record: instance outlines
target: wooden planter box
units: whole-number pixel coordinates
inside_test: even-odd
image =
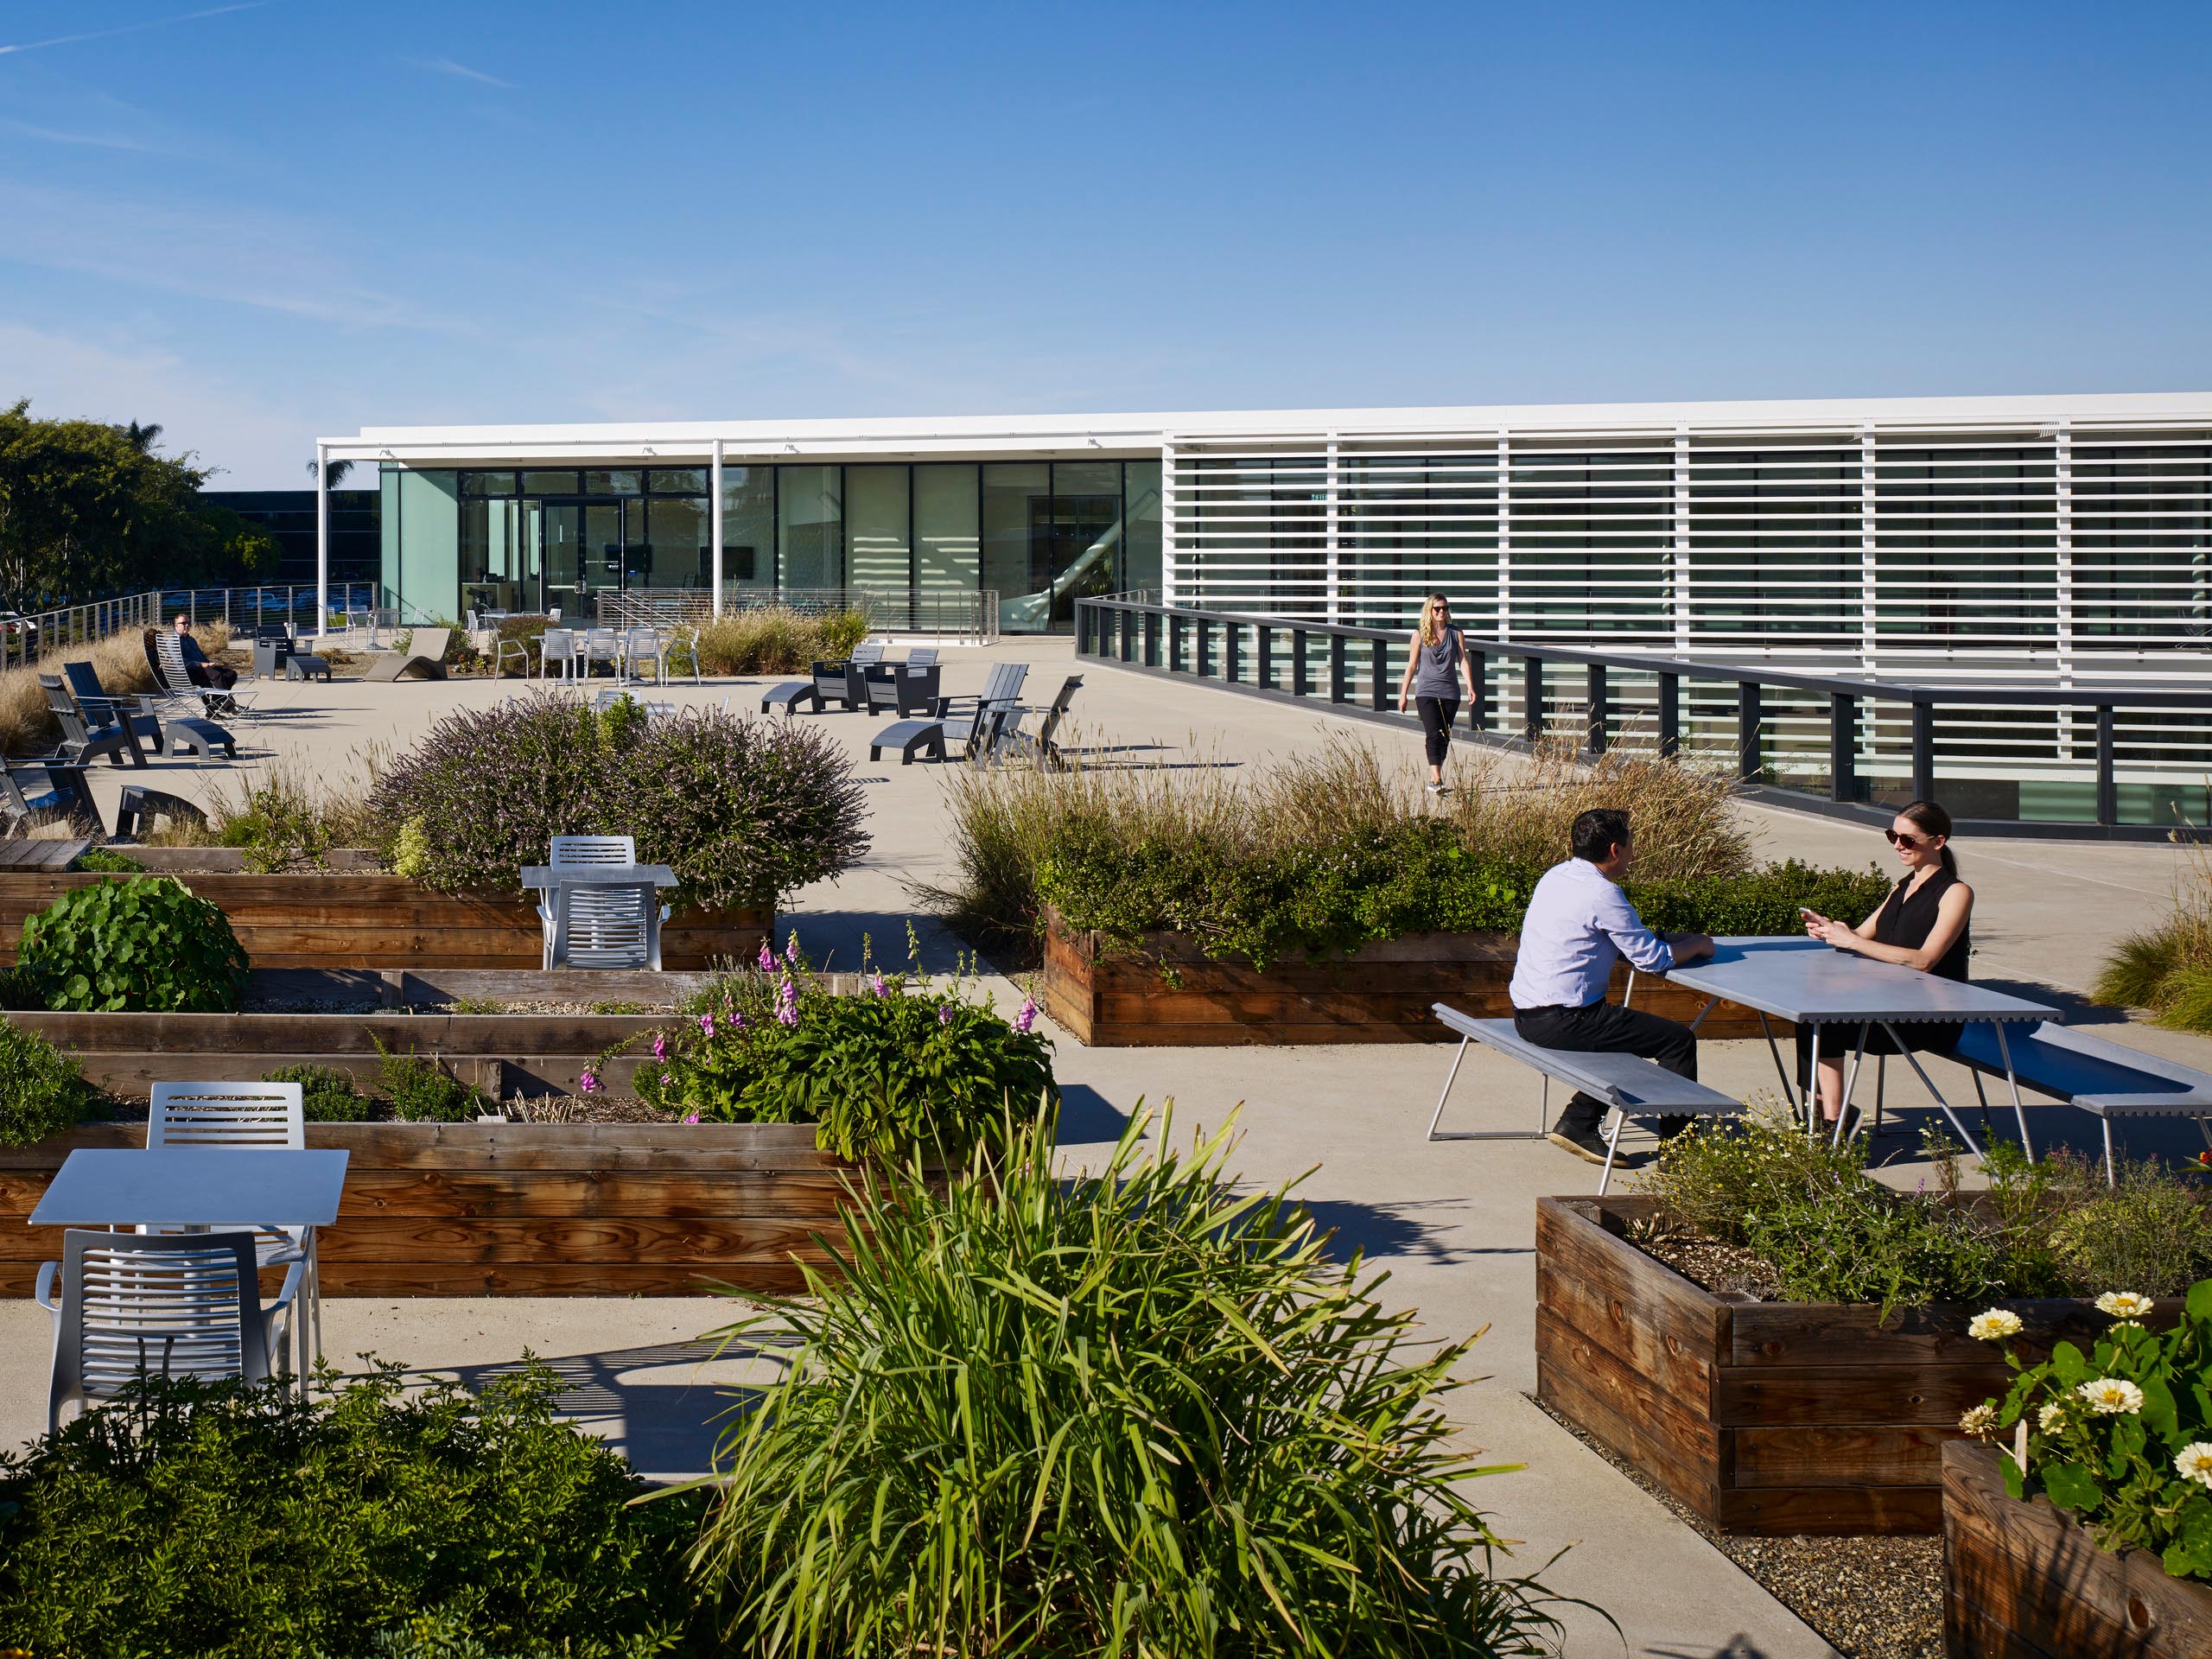
[[[1540,1198],[1536,1224],[1538,1398],[1717,1528],[1739,1535],[1935,1533],[1942,1522],[1942,1452],[1966,1408],[2008,1392],[2012,1376],[1995,1345],[1968,1338],[1967,1322],[1985,1306],[1936,1305],[1897,1312],[1885,1325],[1872,1306],[1766,1303],[1707,1292],[1639,1249],[1624,1236],[1628,1224],[1658,1213],[1653,1198]],[[2031,1346],[2093,1342],[2110,1323],[2087,1301],[2071,1299],[2001,1302],[2021,1316]]]
[[[1046,1014],[1087,1046],[1193,1046],[1444,1041],[1450,1037],[1429,1010],[1439,1001],[1476,1018],[1510,1016],[1508,990],[1518,942],[1516,933],[1425,934],[1368,944],[1346,957],[1280,958],[1264,969],[1207,957],[1189,936],[1166,932],[1144,936],[1136,950],[1117,946],[1096,931],[1073,931],[1055,913],[1049,916],[1042,979]],[[1639,976],[1634,1005],[1687,1023],[1705,1006],[1705,996],[1650,976]],[[1724,1001],[1699,1026],[1700,1035],[1718,1039],[1760,1036],[1757,1014]],[[1618,968],[1611,989],[1616,1001],[1627,983],[1626,969]],[[1795,1033],[1789,1022],[1772,1022],[1777,1041]]]
[[[848,1164],[815,1148],[812,1125],[308,1125],[308,1144],[351,1153],[340,1220],[318,1237],[323,1289],[334,1296],[704,1294],[716,1283],[760,1293],[795,1291],[802,1281],[794,1260],[826,1261],[810,1235],[842,1239],[836,1211]],[[29,1148],[0,1148],[0,1290],[28,1296],[40,1262],[60,1258],[62,1230],[22,1224],[68,1152],[79,1147],[143,1146],[143,1125],[88,1126]]]
[[[2107,1552],[2081,1524],[2040,1497],[2023,1502],[2007,1496],[1999,1452],[1992,1446],[1959,1441],[1945,1447],[1942,1457],[1946,1654],[1954,1659],[2202,1659],[2212,1651],[2212,1588],[2169,1577],[2157,1556],[2145,1551]]]
[[[274,874],[219,872],[179,874],[177,880],[223,910],[254,966],[272,969],[537,968],[542,961],[542,927],[533,898],[519,891],[440,893],[407,878],[372,871],[343,870]],[[750,960],[773,929],[773,907],[677,912],[662,929],[664,966],[670,969],[704,969],[720,962]],[[90,873],[0,872],[0,963],[12,963],[24,918],[42,910],[64,891],[109,877]]]

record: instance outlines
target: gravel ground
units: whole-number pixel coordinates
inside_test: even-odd
[[[503,1001],[494,1005],[471,1001],[414,1004],[404,1007],[388,1007],[373,995],[314,1000],[264,1000],[248,996],[242,1011],[257,1013],[325,1014],[504,1014],[602,1015],[607,1014],[672,1014],[674,1004],[632,1001],[527,1000]]]
[[[1624,1462],[1575,1425],[1537,1402],[1540,1408],[1698,1532],[1848,1659],[1943,1659],[1942,1540],[1936,1536],[1869,1537],[1799,1536],[1741,1538],[1719,1534],[1667,1494],[1637,1469]]]

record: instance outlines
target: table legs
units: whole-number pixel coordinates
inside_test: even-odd
[[[1978,1157],[1982,1155],[1982,1149],[1910,1050],[1899,1039],[1890,1021],[1881,1021],[1882,1027],[1914,1071],[1959,1135],[1968,1152]]]

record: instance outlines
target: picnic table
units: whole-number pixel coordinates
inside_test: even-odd
[[[2031,1150],[2018,1074],[2005,1035],[2006,1025],[2050,1020],[2057,1011],[2042,1003],[1843,950],[1811,938],[1726,937],[1716,939],[1713,957],[1671,969],[1668,980],[1709,995],[1692,1027],[1723,999],[1758,1011],[1788,1101],[1806,1113],[1809,1136],[1817,1120],[1808,1077],[1802,1096],[1766,1023],[1769,1016],[1812,1027],[1812,1065],[1816,1073],[1826,1027],[1838,1025],[1857,1030],[1844,1089],[1847,1103],[1855,1084],[1867,1033],[1877,1025],[1896,1038],[1896,1024],[1935,1020],[1990,1025],[2012,1094],[2024,1150]],[[1914,1054],[1900,1040],[1897,1045],[1970,1151],[1979,1155],[1981,1149]]]

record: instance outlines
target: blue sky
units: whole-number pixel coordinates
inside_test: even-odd
[[[347,10],[284,0],[209,9],[139,0],[0,0],[0,396],[48,414],[158,421],[238,488],[301,485],[314,437],[377,423],[789,416],[1688,397],[2212,389],[2212,5],[1974,4],[818,6],[385,3]]]

